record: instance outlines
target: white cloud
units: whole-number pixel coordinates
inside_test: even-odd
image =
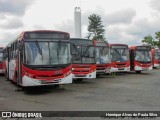
[[[4,20],[6,18],[4,14],[0,14],[0,20]]]
[[[25,11],[29,5],[33,4],[34,0],[0,0],[0,13],[5,14],[14,15],[18,15],[19,16],[24,15]]]
[[[23,27],[23,23],[21,19],[16,17],[11,17],[13,18],[10,18],[4,21],[2,25],[2,23],[0,23],[0,28],[3,29],[17,29]]]
[[[106,36],[109,41],[113,43],[118,42],[130,44],[140,44],[141,40],[144,36],[149,34],[153,35],[155,32],[160,30],[160,25],[159,21],[160,19],[159,8],[160,8],[159,4],[159,0],[100,0],[81,0],[82,12],[82,36],[85,37],[87,33],[88,20],[88,16],[94,13],[99,14],[102,18],[103,24],[106,30]],[[14,35],[18,35],[22,30],[44,29],[61,30],[71,33],[71,37],[74,36],[74,7],[80,4],[79,1],[73,0],[74,1],[68,0],[26,0],[0,0],[0,44],[7,44],[8,41],[14,37]]]
[[[153,9],[159,12],[160,12],[160,0],[151,0],[150,5]]]
[[[109,14],[104,16],[104,22],[109,25],[112,24],[128,24],[132,23],[133,18],[136,16],[136,11],[132,9],[125,9],[123,10],[113,12],[115,13],[111,13]]]
[[[55,26],[54,26],[57,30],[62,31],[64,31],[70,33],[70,36],[73,37],[74,35],[74,24],[72,20],[66,20],[68,21],[63,21],[62,23]]]

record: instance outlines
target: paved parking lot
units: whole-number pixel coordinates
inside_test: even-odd
[[[155,69],[151,71],[145,72],[141,74],[135,74],[134,72],[130,73],[121,73],[114,77],[107,76],[103,75],[96,79],[86,80],[68,85],[63,86],[59,89],[51,87],[44,87],[33,89],[27,92],[20,92],[16,91],[17,87],[11,81],[7,81],[4,76],[0,76],[1,85],[0,86],[0,110],[3,111],[17,111],[21,110],[34,111],[38,110],[39,111],[138,111],[136,110],[155,111],[160,110],[160,69]]]

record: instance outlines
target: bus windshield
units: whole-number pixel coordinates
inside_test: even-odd
[[[159,51],[155,51],[155,58],[156,60],[160,60],[160,52]]]
[[[72,44],[71,46],[72,52],[71,50],[72,58],[72,62],[75,63],[95,63],[94,52],[94,46],[89,46],[75,45]]]
[[[141,62],[151,62],[152,60],[151,51],[145,50],[136,50],[136,55],[135,60]]]
[[[63,64],[67,64],[71,63],[70,46],[70,44],[63,42],[48,42],[42,41],[44,42],[37,41],[33,41],[31,42],[25,42],[25,58],[26,56],[25,63],[28,65],[54,65]]]
[[[127,48],[112,48],[111,51],[111,60],[114,62],[125,62],[129,61],[129,49]]]
[[[109,50],[109,48],[107,47],[96,47],[96,62],[97,64],[101,64],[110,63]]]

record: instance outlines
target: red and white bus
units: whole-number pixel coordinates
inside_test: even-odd
[[[4,60],[6,64],[5,73],[7,78],[15,82],[19,85],[25,87],[32,86],[55,85],[72,83],[72,72],[71,74],[72,66],[71,62],[70,45],[70,40],[69,33],[59,31],[45,30],[38,30],[36,31],[25,31],[20,34],[15,40],[8,44],[4,50]]]
[[[137,73],[141,73],[141,71],[152,70],[152,61],[151,48],[150,46],[146,46],[140,45],[142,46],[131,46],[130,49],[130,57],[131,67],[131,71],[135,71]]]
[[[94,40],[94,43],[96,55],[96,66],[97,64],[96,69],[96,73],[97,75],[104,74],[109,74],[110,72],[111,66],[110,51],[109,45],[108,42],[106,42]]]
[[[152,49],[152,63],[154,68],[159,67],[160,67],[160,49],[158,48],[154,48],[156,49]]]
[[[79,80],[80,81],[84,79],[82,78],[86,78],[88,79],[92,78],[96,78],[96,69],[95,54],[95,50],[94,45],[92,40],[77,38],[71,38],[71,46],[72,62],[72,69],[73,79]]]
[[[0,74],[2,74],[4,72],[2,58],[3,60],[3,48],[4,47],[0,46]]]
[[[110,44],[111,56],[111,72],[125,72],[130,71],[130,64],[129,53],[129,49],[128,45],[124,44]]]

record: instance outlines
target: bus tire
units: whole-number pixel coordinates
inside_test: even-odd
[[[83,81],[83,78],[78,78],[75,80],[79,81]]]
[[[140,71],[136,71],[137,74],[140,74],[142,72]]]
[[[57,84],[53,86],[56,88],[60,88],[60,86],[61,85]]]
[[[96,77],[99,77],[100,75],[101,74],[96,74]]]

